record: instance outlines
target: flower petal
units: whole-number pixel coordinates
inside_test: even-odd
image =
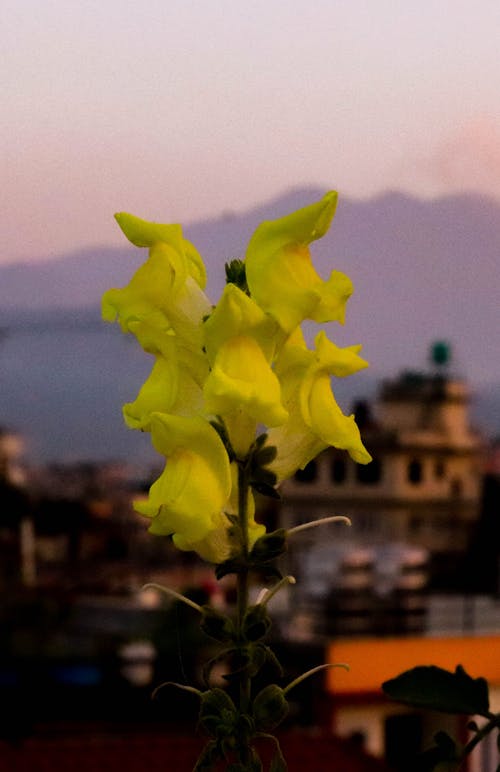
[[[222,509],[229,496],[231,488],[231,476],[227,452],[218,434],[209,423],[200,417],[184,417],[155,413],[151,418],[151,429],[153,444],[158,451],[168,458],[165,470],[151,487],[147,501],[134,503],[136,510],[153,519],[150,532],[164,535],[178,533],[191,543],[203,540],[214,527],[213,520]]]
[[[213,528],[204,539],[197,542],[190,542],[184,537],[178,534],[174,534],[173,541],[179,549],[197,552],[201,557],[211,563],[218,564],[232,557],[239,550],[240,546],[235,529],[227,515],[238,515],[238,471],[236,463],[231,463],[232,486],[231,494],[223,512],[213,518]],[[247,501],[248,547],[251,551],[254,544],[265,532],[265,526],[256,522],[254,517],[255,511],[255,504],[252,492],[249,489]]]
[[[123,411],[125,422],[129,427],[148,431],[150,427],[152,414],[156,412],[169,413],[184,416],[200,414],[203,407],[203,395],[202,390],[188,369],[182,366],[177,356],[173,353],[167,358],[161,356],[157,358],[149,376],[141,388],[134,402],[124,404]]]
[[[320,201],[280,219],[263,223],[257,228],[250,241],[245,261],[247,282],[252,296],[262,309],[272,315],[286,332],[291,332],[303,319],[310,318],[319,321],[330,321],[343,319],[345,301],[352,291],[350,280],[338,272],[333,272],[327,283],[321,279],[312,265],[308,245],[326,233],[334,215],[337,201],[337,194],[331,191]]]
[[[278,425],[284,422],[288,415],[281,402],[281,391],[278,379],[267,362],[260,347],[253,338],[242,335],[227,340],[219,349],[212,369],[205,383],[204,391],[207,411],[222,415],[241,409],[256,421],[272,426]]]
[[[179,254],[183,254],[187,259],[187,266],[188,272],[197,282],[202,289],[206,284],[206,271],[201,256],[193,245],[182,236],[182,227],[178,224],[160,224],[144,220],[128,213],[122,212],[115,214],[115,219],[128,240],[136,246],[141,247],[152,247],[158,243],[164,243],[173,247]]]
[[[140,321],[164,333],[175,331],[178,336],[188,344],[201,348],[203,335],[202,319],[212,309],[208,299],[193,278],[188,274],[184,257],[171,246],[163,243],[152,246],[148,260],[135,273],[127,286],[120,289],[114,288],[107,291],[102,297],[102,314],[105,321],[114,321],[118,316],[123,332],[134,331],[134,323]]]
[[[316,336],[316,348],[313,352],[305,348],[302,340],[295,335],[288,340],[281,352],[275,368],[282,386],[283,403],[289,414],[289,420],[281,426],[271,429],[268,433],[268,444],[278,447],[278,455],[269,467],[282,480],[292,475],[297,469],[302,468],[322,450],[330,445],[347,451],[356,462],[367,463],[372,459],[362,444],[358,428],[352,416],[344,416],[332,394],[330,376],[344,377],[366,367],[368,363],[359,356],[360,346],[340,348],[328,339],[323,331]]]
[[[219,513],[218,516],[214,516],[211,529],[203,539],[196,541],[190,541],[182,534],[177,533],[173,535],[173,542],[178,549],[185,551],[195,551],[200,557],[208,562],[215,564],[219,564],[229,559],[237,548],[237,544],[232,534],[233,529],[229,520],[223,513]]]
[[[214,362],[218,351],[229,338],[245,335],[253,338],[259,345],[266,359],[270,361],[274,354],[276,340],[280,331],[276,321],[262,310],[259,305],[235,285],[231,283],[226,285],[217,305],[205,322],[205,344],[210,363]]]
[[[355,422],[354,415],[345,416],[338,405],[332,392],[330,378],[327,373],[323,373],[312,382],[308,397],[308,424],[315,435],[327,446],[331,446],[347,451],[355,462],[366,464],[373,460],[362,444],[359,430]]]

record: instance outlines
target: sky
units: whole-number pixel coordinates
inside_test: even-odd
[[[0,9],[0,64],[3,114],[0,122],[2,263],[42,260],[85,246],[123,244],[122,236],[111,217],[115,211],[130,211],[149,220],[186,223],[259,204],[290,189],[319,184],[349,198],[366,198],[391,188],[427,197],[474,190],[500,199],[500,2],[496,0],[422,0],[418,3],[392,0],[147,0],[3,0]]]

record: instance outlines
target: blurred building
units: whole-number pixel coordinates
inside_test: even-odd
[[[23,439],[21,435],[5,427],[0,427],[0,480],[15,485],[21,485],[25,480],[25,476],[22,461],[25,448]]]
[[[31,583],[34,577],[34,565],[33,561],[34,537],[29,498],[26,491],[26,477],[23,464],[24,444],[22,437],[17,433],[4,427],[0,427],[0,590],[12,582],[21,579],[27,584]]]
[[[338,523],[302,532],[290,548],[290,571],[299,578],[298,593],[302,605],[316,614],[319,605],[326,603],[325,632],[345,633],[415,631],[419,629],[423,612],[422,592],[427,588],[451,591],[462,587],[461,569],[478,522],[484,478],[485,440],[470,426],[469,411],[470,394],[465,381],[448,373],[448,355],[442,343],[434,347],[432,367],[428,372],[405,372],[394,380],[384,382],[373,405],[358,403],[355,413],[364,443],[374,458],[369,465],[354,464],[344,452],[329,448],[285,485],[279,524],[286,528],[336,514],[350,517],[351,527]]]
[[[473,676],[489,678],[492,710],[500,705],[500,674],[497,651],[500,644],[499,557],[499,526],[500,484],[498,455],[471,426],[469,414],[470,393],[465,381],[451,372],[448,349],[441,343],[433,348],[431,368],[425,372],[407,372],[382,384],[374,404],[358,404],[355,412],[364,442],[374,460],[364,467],[351,462],[346,453],[329,448],[286,484],[279,523],[286,528],[331,515],[349,516],[352,526],[336,523],[306,530],[291,539],[287,569],[298,578],[283,616],[286,634],[291,639],[324,641],[326,662],[349,662],[349,674],[340,669],[329,670],[327,682],[331,730],[343,738],[355,738],[370,752],[387,760],[392,769],[406,772],[409,760],[431,744],[434,732],[444,729],[462,741],[467,739],[467,717],[455,717],[402,707],[384,698],[380,683],[413,666],[432,663],[451,670],[461,663]],[[494,772],[499,761],[492,739],[477,749],[466,768],[471,772]]]
[[[280,644],[291,651],[291,663],[283,659],[287,672],[306,670],[307,651],[315,654],[311,666],[320,661],[349,661],[352,675],[329,678],[325,696],[317,679],[308,682],[310,690],[297,709],[301,721],[337,732],[357,754],[361,747],[394,762],[393,769],[403,769],[398,754],[406,742],[415,752],[437,725],[430,718],[389,705],[380,692],[380,681],[397,674],[382,667],[383,663],[399,665],[394,656],[404,635],[415,665],[425,656],[432,660],[432,646],[421,649],[422,635],[444,634],[435,650],[451,668],[458,663],[454,639],[471,655],[477,633],[486,647],[496,645],[494,634],[500,630],[500,603],[492,596],[498,586],[500,468],[495,460],[485,466],[485,442],[470,425],[468,384],[451,373],[445,347],[435,348],[429,372],[409,372],[383,384],[373,405],[358,403],[355,416],[373,461],[365,467],[352,463],[345,452],[329,449],[284,485],[283,498],[276,511],[261,509],[261,517],[286,528],[336,514],[350,517],[353,526],[337,523],[305,531],[291,539],[284,569],[297,577],[297,585],[276,595],[271,602]],[[22,476],[22,440],[12,432],[0,431],[0,583],[10,588],[0,620],[5,630],[0,676],[20,696],[19,717],[29,701],[34,720],[50,709],[53,720],[79,715],[100,720],[113,712],[117,719],[158,716],[148,699],[152,683],[197,679],[201,649],[197,619],[188,607],[168,601],[154,589],[140,593],[142,584],[153,581],[186,592],[189,587],[201,604],[218,592],[231,602],[231,576],[214,588],[212,569],[191,554],[172,549],[168,539],[151,537],[146,524],[132,509],[132,500],[146,491],[152,480],[143,480],[131,466],[107,463],[51,464]],[[192,710],[191,703],[183,710],[179,699],[168,701],[169,720],[184,719]],[[43,684],[40,694],[51,693],[52,704],[33,701],[34,684]],[[490,671],[500,700],[500,675],[491,664]],[[20,724],[12,711],[13,731]],[[360,669],[363,656],[369,669]]]

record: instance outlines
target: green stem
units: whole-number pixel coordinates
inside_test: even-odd
[[[241,545],[244,561],[248,559],[248,500],[249,478],[246,462],[238,462],[238,514],[241,539]],[[246,566],[238,573],[237,580],[237,634],[240,645],[244,645],[244,620],[249,606],[249,571]],[[239,710],[242,715],[249,712],[251,700],[251,681],[248,673],[244,669],[239,676]],[[248,764],[250,757],[250,748],[240,748],[241,760],[243,764]]]
[[[460,761],[464,761],[465,759],[482,740],[492,731],[496,728],[500,728],[500,714],[489,714],[490,721],[481,727],[474,736],[467,744],[464,748],[460,756]]]
[[[203,613],[203,610],[201,606],[185,596],[178,592],[168,587],[153,582],[143,585],[142,591],[149,589],[155,589],[164,593],[180,601],[194,609],[200,613]]]

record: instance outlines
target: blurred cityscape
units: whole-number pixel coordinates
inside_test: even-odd
[[[296,586],[275,596],[273,641],[290,676],[325,661],[350,661],[351,672],[307,682],[296,692],[288,727],[335,736],[349,751],[345,769],[390,769],[402,772],[409,756],[426,746],[445,718],[406,710],[384,700],[379,685],[404,667],[434,662],[450,668],[473,661],[481,650],[480,674],[490,679],[492,709],[500,709],[500,667],[497,654],[500,640],[499,557],[500,443],[477,432],[470,422],[468,384],[454,373],[448,345],[435,343],[427,370],[406,372],[380,385],[375,399],[356,403],[354,413],[373,462],[359,467],[337,450],[326,451],[283,486],[283,501],[259,500],[259,518],[271,530],[337,514],[348,516],[353,524],[335,523],[294,535],[280,567],[297,578]],[[152,467],[149,472],[118,461],[34,464],[25,460],[24,437],[13,429],[0,429],[0,578],[1,592],[0,693],[9,710],[0,727],[2,741],[21,747],[38,736],[90,731],[129,732],[160,730],[190,733],[193,723],[193,699],[165,688],[151,701],[152,688],[164,682],[200,683],[201,666],[212,653],[212,644],[198,631],[196,613],[144,584],[157,583],[179,591],[200,602],[231,610],[235,591],[231,576],[216,584],[212,570],[191,554],[174,550],[167,539],[149,535],[146,522],[133,511],[132,501],[146,492],[160,470]],[[471,762],[469,772],[487,772],[496,768],[491,750],[486,744]],[[263,586],[264,577],[253,589],[254,598]]]

